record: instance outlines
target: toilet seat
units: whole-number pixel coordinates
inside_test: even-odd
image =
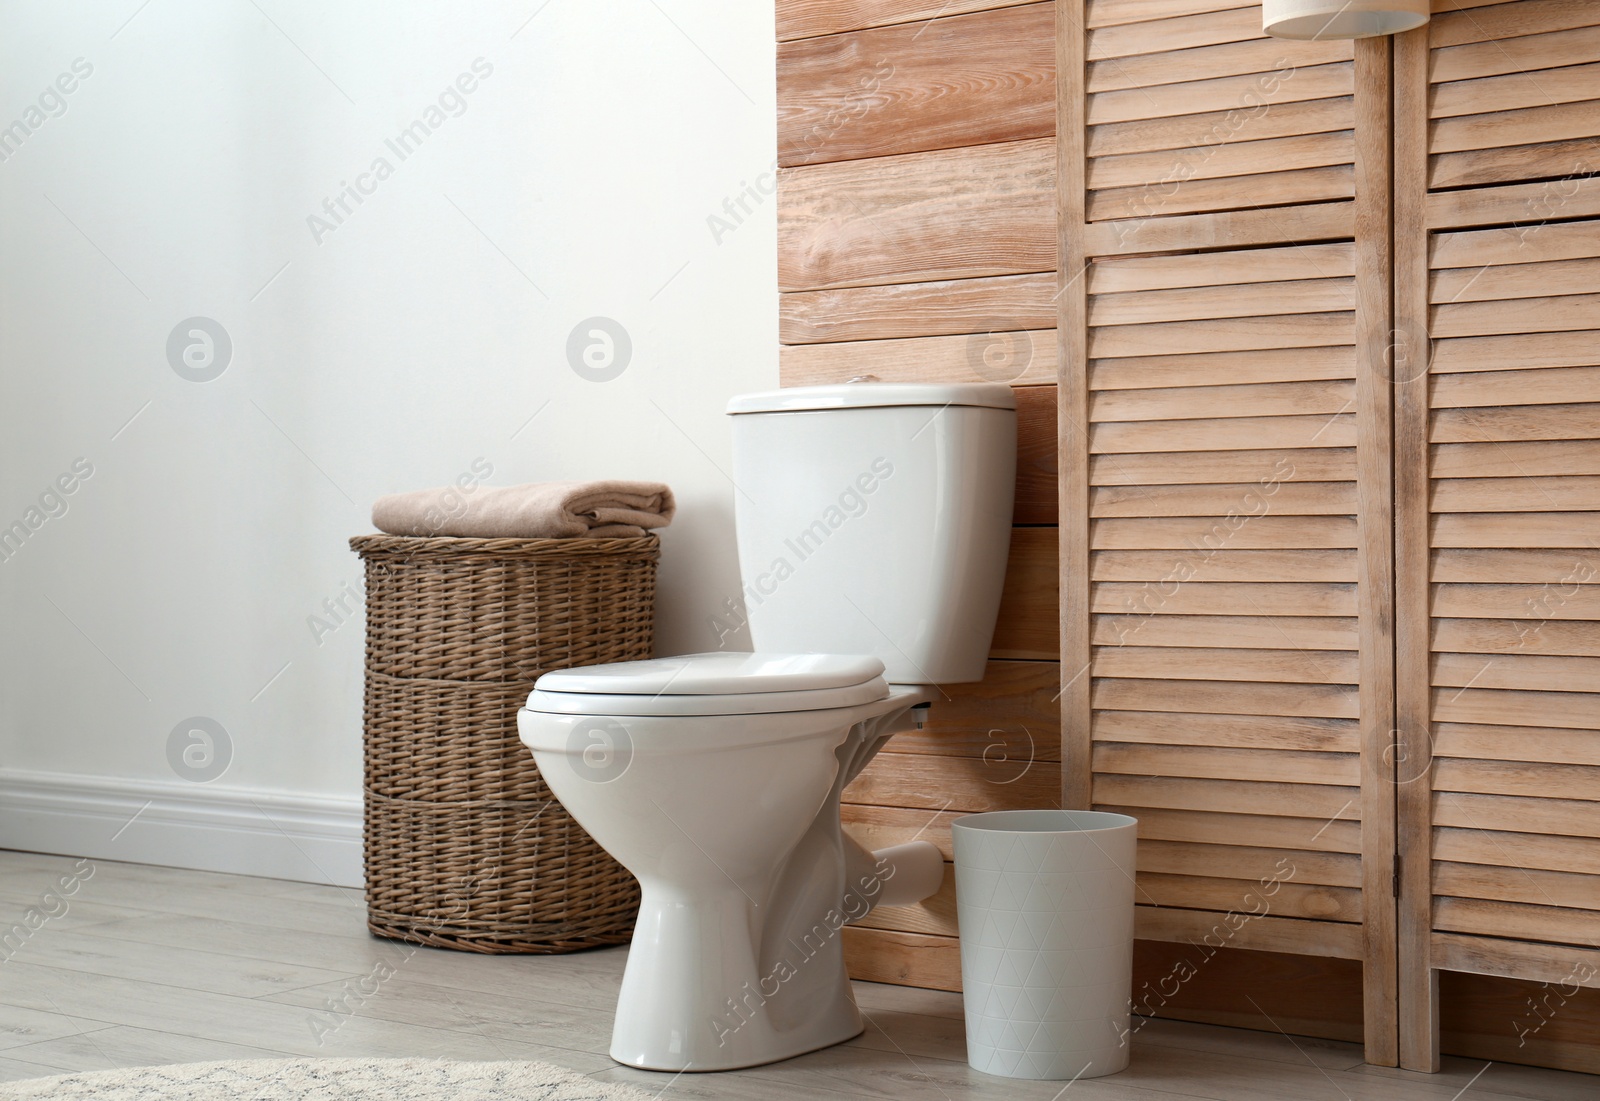
[[[886,699],[891,691],[883,677],[884,665],[877,657],[858,655],[713,652],[583,667],[544,674],[529,695],[526,710],[549,714],[617,716],[700,716],[779,713],[849,707]]]

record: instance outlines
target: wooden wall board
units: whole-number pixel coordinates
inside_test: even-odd
[[[778,165],[788,167],[1046,137],[1055,133],[1054,3],[1043,2],[780,43],[778,49]]]
[[[787,291],[1030,273],[1055,269],[1055,141],[1049,138],[782,169],[779,173],[778,248],[780,290]]]
[[[966,812],[956,811],[933,811],[917,808],[906,808],[847,803],[842,806],[842,818],[846,832],[869,850],[907,843],[914,840],[926,840],[939,847],[946,861],[954,859],[949,827],[951,822]]]
[[[1007,382],[1019,386],[1052,385],[1057,376],[1055,331],[1021,331],[978,334],[978,340],[970,336],[938,336],[780,346],[780,376],[785,385],[813,385],[843,382],[858,376],[872,375],[886,382]]]
[[[849,974],[857,980],[953,991],[961,989],[958,938],[847,926],[841,931],[844,958]]]
[[[1031,3],[1035,0],[776,0],[776,38],[781,42],[824,35],[847,33],[867,28],[909,23],[921,24],[940,17]]]
[[[978,758],[998,769],[1007,768],[1005,776],[995,775],[998,782],[1029,763],[1060,761],[1059,713],[1055,703],[1059,685],[1059,665],[1049,661],[991,661],[982,682],[944,686],[945,699],[930,711],[924,730],[899,733],[884,746],[883,754],[907,753]]]
[[[780,339],[785,345],[1052,329],[1056,325],[1056,274],[1048,273],[794,292],[780,296]]]
[[[1058,411],[1058,395],[1056,386],[1030,387],[1015,387],[1019,443],[1013,521],[1017,525],[1057,525],[1059,516]]]
[[[1056,317],[1054,5],[993,3],[926,6],[907,0],[792,0],[779,7],[780,170],[779,175],[780,375],[784,386],[836,383],[867,374],[887,382],[1002,382],[1017,388],[1018,464],[1011,557],[991,663],[979,684],[945,686],[926,729],[897,736],[844,793],[844,828],[870,848],[927,839],[950,858],[950,821],[966,812],[1055,805],[1060,791],[1057,571],[1058,461]],[[844,934],[847,961],[855,977],[951,989],[960,986],[951,880],[939,894],[919,905],[881,909]]]
[[[1018,769],[1016,762],[915,754],[880,754],[843,792],[845,803],[942,811],[951,810],[972,813],[984,811],[1050,807],[1056,800],[1057,777],[1053,768]]]
[[[1059,597],[1058,593],[1059,573],[1056,529],[1049,527],[1015,527],[1013,531],[1010,557],[1002,595],[1001,608],[991,648],[991,656],[997,658],[1058,660]]]
[[[1089,29],[1143,22],[1180,16],[1200,14],[1232,8],[1243,8],[1251,6],[1251,0],[1085,0],[1083,25]]]
[[[904,906],[885,906],[877,908],[851,924],[854,928],[877,929],[954,938],[958,936],[954,869],[952,864],[946,863],[944,883],[935,894],[917,903]]]

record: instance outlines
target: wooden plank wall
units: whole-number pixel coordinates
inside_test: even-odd
[[[1437,970],[1473,973],[1450,978],[1451,989],[1485,989],[1487,975],[1548,984],[1535,1012],[1518,1013],[1523,1030],[1548,1046],[1547,1017],[1564,1015],[1580,988],[1600,985],[1600,178],[1600,5],[1534,0],[1481,4],[1436,0],[1432,24],[1397,41],[1397,325],[1411,368],[1399,381],[1399,713],[1410,782],[1402,786],[1403,911],[1403,1062],[1419,1070],[1438,1066],[1441,1021]],[[1571,1050],[1551,1054],[1580,1069],[1596,1070],[1595,1061]]]
[[[1063,698],[1069,802],[1128,812],[1141,820],[1139,934],[1146,939],[1362,960],[1367,1060],[1395,1063],[1392,732],[1390,394],[1383,364],[1389,326],[1389,59],[1387,42],[1282,42],[1262,36],[1259,6],[1227,0],[1087,0],[1080,29],[1062,25],[1060,114],[1062,470],[1062,535],[1063,671],[1075,673]]]
[[[1005,595],[986,680],[950,689],[924,732],[900,735],[846,792],[845,828],[871,848],[921,837],[950,855],[949,821],[965,812],[1060,805],[1060,758],[1057,575],[1055,120],[1054,3],[778,0],[779,264],[783,385],[837,382],[868,373],[886,381],[1006,382],[1018,388],[1019,460],[1014,532]],[[952,875],[943,892],[921,905],[880,910],[845,931],[847,960],[856,977],[952,990],[960,987]]]

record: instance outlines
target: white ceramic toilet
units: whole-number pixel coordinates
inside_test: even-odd
[[[619,996],[611,1052],[618,1062],[660,1071],[715,1071],[772,1062],[849,1039],[863,1031],[844,967],[840,927],[879,905],[908,905],[939,889],[944,867],[938,848],[919,840],[870,854],[841,832],[838,796],[893,733],[917,725],[944,685],[981,679],[998,608],[1009,543],[1016,447],[1014,398],[1006,386],[858,383],[757,393],[732,400],[736,529],[753,653],[710,653],[573,669],[544,675],[518,715],[520,735],[561,804],[642,884],[641,908]]]

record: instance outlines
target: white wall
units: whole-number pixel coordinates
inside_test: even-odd
[[[378,494],[445,483],[487,458],[496,483],[603,476],[661,478],[678,491],[681,513],[665,537],[657,643],[664,652],[717,647],[711,618],[737,589],[723,404],[730,394],[777,385],[774,202],[765,196],[735,230],[714,235],[707,219],[768,168],[775,145],[771,6],[700,0],[510,0],[475,3],[158,0],[59,6],[0,0],[0,128],[21,119],[0,163],[0,526],[34,520],[41,493],[81,459],[93,469],[0,567],[0,844],[348,881],[360,774],[360,616],[319,637],[307,621],[361,575],[346,538],[370,530],[366,509]],[[567,363],[567,336],[581,319],[613,317],[632,337],[632,362],[611,382],[582,379]],[[213,382],[185,380],[168,362],[168,333],[194,316],[215,319],[232,341],[232,359]],[[227,771],[206,783],[169,762],[168,733],[193,715],[215,720],[233,743]],[[407,159],[385,146],[476,63],[483,76]],[[322,205],[382,156],[393,170],[337,225]],[[45,91],[78,66],[62,104]]]

